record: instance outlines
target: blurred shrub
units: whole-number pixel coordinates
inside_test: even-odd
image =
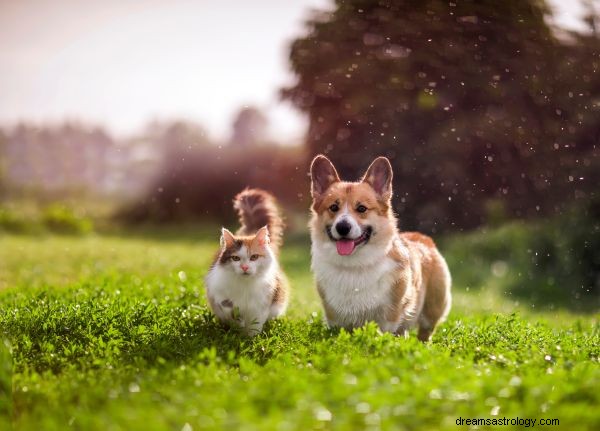
[[[91,232],[93,229],[93,223],[90,218],[79,214],[68,205],[57,203],[52,204],[42,209],[38,207],[23,203],[17,204],[14,203],[0,208],[0,232],[6,232],[22,234],[39,234],[47,231],[65,234],[82,234]]]
[[[61,204],[52,204],[43,211],[41,218],[42,223],[48,230],[59,233],[74,234],[81,234],[91,232],[93,228],[93,224],[91,219],[75,213],[71,208]]]
[[[143,199],[131,203],[118,213],[118,218],[131,223],[148,222],[165,222],[213,219],[219,223],[228,223],[236,218],[232,208],[232,198],[245,187],[261,187],[273,193],[281,205],[307,211],[310,201],[307,163],[304,152],[301,148],[280,146],[232,147],[209,146],[195,149],[173,145],[171,152],[164,157],[164,165],[159,176]]]
[[[600,305],[600,203],[594,202],[569,213],[550,220],[534,223],[513,222],[498,228],[480,230],[470,234],[451,237],[442,247],[451,269],[456,286],[472,288],[484,288],[489,283],[499,284],[510,294],[526,299],[534,304],[559,307],[563,306],[579,310],[596,310]]]
[[[0,231],[3,231],[17,233],[23,233],[28,232],[39,229],[39,227],[35,221],[29,220],[24,217],[20,217],[17,213],[12,210],[8,208],[0,208]]]
[[[498,199],[489,199],[485,204],[486,223],[488,226],[497,227],[507,222],[509,218],[506,210],[506,206],[504,202]]]

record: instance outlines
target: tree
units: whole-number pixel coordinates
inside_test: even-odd
[[[333,11],[317,13],[307,23],[307,33],[293,42],[290,53],[291,66],[297,78],[295,85],[282,91],[283,96],[309,115],[308,145],[311,153],[328,153],[346,177],[357,177],[375,155],[387,155],[395,168],[396,205],[405,226],[433,231],[439,228],[473,227],[487,220],[491,201],[495,201],[511,215],[522,216],[550,210],[547,198],[551,189],[562,183],[558,178],[563,161],[556,153],[556,145],[563,148],[569,138],[563,134],[567,113],[571,113],[567,90],[579,73],[564,74],[565,44],[554,36],[544,17],[549,13],[544,2],[535,0],[480,1],[462,0],[447,2],[411,0],[337,0]]]

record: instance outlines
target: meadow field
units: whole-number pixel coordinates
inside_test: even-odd
[[[521,290],[507,290],[505,281],[522,273],[510,262],[490,257],[476,248],[482,235],[458,236],[440,241],[454,276],[454,306],[447,322],[440,326],[431,343],[419,343],[413,333],[408,340],[381,333],[372,324],[351,333],[326,329],[310,272],[308,238],[300,233],[287,239],[281,262],[291,281],[293,293],[287,317],[268,325],[266,332],[250,340],[218,326],[205,304],[203,278],[216,250],[218,230],[206,227],[79,235],[4,235],[0,237],[0,429],[31,430],[252,430],[378,430],[525,429],[526,419],[535,429],[600,430],[600,352],[597,297],[592,297],[582,310],[547,301],[528,291],[526,277]],[[490,419],[489,425],[466,425],[465,419]],[[506,418],[508,425],[492,425],[492,421]],[[510,231],[496,233],[496,238],[510,237]],[[550,427],[539,421],[552,420]]]
[[[197,1],[184,0],[24,1],[0,1],[0,328],[0,431],[104,431],[511,430],[542,429],[600,431],[600,0],[406,1],[393,0]],[[327,328],[311,272],[308,214],[315,193],[332,193],[335,178],[371,183],[337,203],[357,211],[371,201],[387,200],[402,228],[430,233],[447,261],[453,278],[452,310],[428,343],[383,333],[372,323],[352,331]],[[236,231],[232,199],[247,187],[264,189],[274,196],[287,225],[280,261],[292,285],[287,315],[266,324],[263,333],[249,339],[219,324],[206,305],[204,279],[217,252],[221,223]]]

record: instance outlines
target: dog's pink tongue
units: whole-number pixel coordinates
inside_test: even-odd
[[[353,252],[355,245],[354,241],[352,240],[338,240],[337,242],[336,240],[337,251],[339,255],[349,255]]]

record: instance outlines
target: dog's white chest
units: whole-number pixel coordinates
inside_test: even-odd
[[[394,282],[394,270],[397,263],[387,257],[382,258],[381,262],[366,269],[361,267],[351,268],[347,267],[341,268],[322,261],[315,256],[313,260],[313,268],[320,291],[328,305],[333,311],[335,316],[333,324],[346,327],[358,327],[371,320],[380,321],[383,314],[383,309],[390,304],[391,288]]]

